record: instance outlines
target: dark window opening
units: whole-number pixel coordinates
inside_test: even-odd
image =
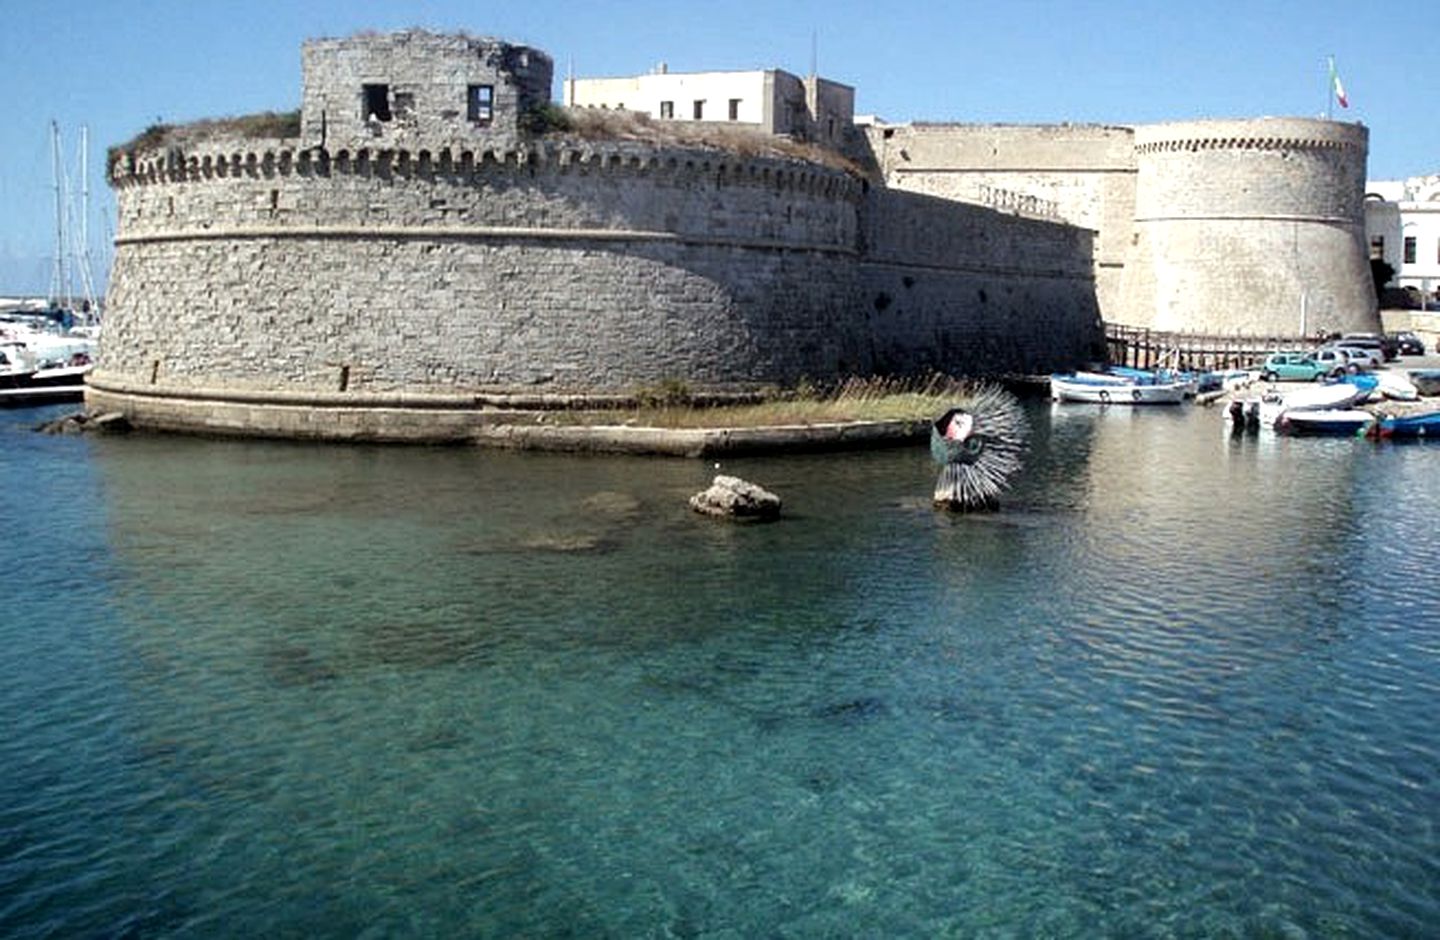
[[[698,121],[703,119],[705,100],[701,99],[698,99],[693,102],[693,119]]]
[[[389,86],[384,84],[367,84],[362,86],[364,105],[364,119],[387,122],[392,119],[389,96]]]
[[[735,121],[739,120],[739,114],[741,99],[729,99],[729,112],[728,117],[730,121]]]
[[[1406,264],[1414,264],[1416,261],[1416,238],[1413,236],[1405,236],[1403,243],[1403,251],[1402,262]]]
[[[469,85],[467,92],[467,113],[470,121],[481,124],[488,124],[493,120],[494,104],[494,85]]]
[[[674,101],[660,101],[660,117],[663,119],[673,119],[674,113]]]

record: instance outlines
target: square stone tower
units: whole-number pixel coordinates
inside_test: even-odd
[[[364,148],[417,151],[448,146],[506,148],[521,137],[526,114],[549,103],[554,64],[544,52],[490,38],[412,30],[388,34],[362,34],[342,39],[307,40],[302,49],[303,90],[302,135],[305,147],[322,147],[331,152]]]

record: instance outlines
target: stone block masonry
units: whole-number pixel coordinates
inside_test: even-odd
[[[541,53],[491,40],[409,33],[307,43],[301,136],[289,140],[183,137],[125,152],[111,165],[120,221],[101,357],[89,393],[92,405],[124,411],[137,426],[312,437],[450,441],[492,421],[489,403],[504,395],[607,396],[669,381],[721,392],[871,374],[992,373],[1066,368],[1094,354],[1098,340],[1091,232],[1053,220],[1020,219],[992,210],[891,191],[855,173],[796,158],[748,154],[712,146],[538,136],[525,121],[548,89],[550,60]]]

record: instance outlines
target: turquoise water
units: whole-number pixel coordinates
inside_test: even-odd
[[[952,517],[928,507],[934,472],[926,450],[727,461],[724,466],[781,494],[787,517],[774,525],[734,526],[691,515],[684,503],[715,471],[707,462],[149,438],[75,439],[27,432],[47,411],[0,412],[0,564],[7,577],[0,649],[0,936],[46,936],[1423,936],[1440,923],[1440,754],[1434,717],[1440,698],[1440,446],[1225,435],[1218,413],[1192,409],[1134,412],[1034,407],[1035,447],[1002,512]]]

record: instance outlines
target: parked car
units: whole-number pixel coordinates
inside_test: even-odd
[[[1330,349],[1344,353],[1348,361],[1347,371],[1353,372],[1362,371],[1378,368],[1383,364],[1380,351],[1361,347],[1355,347],[1336,342],[1322,348]]]
[[[1315,351],[1312,355],[1316,362],[1326,367],[1328,375],[1338,376],[1357,373],[1363,366],[1352,360],[1351,356],[1343,349],[1331,346],[1324,346]]]
[[[1423,341],[1412,331],[1400,331],[1388,334],[1395,342],[1401,355],[1424,355],[1426,350]]]
[[[1333,366],[1329,367],[1318,362],[1310,355],[1303,353],[1278,352],[1269,355],[1260,369],[1262,379],[1269,382],[1282,381],[1320,381],[1330,376]]]
[[[1374,349],[1379,353],[1379,364],[1394,360],[1398,355],[1398,346],[1379,334],[1369,333],[1348,333],[1343,335],[1333,345]]]

